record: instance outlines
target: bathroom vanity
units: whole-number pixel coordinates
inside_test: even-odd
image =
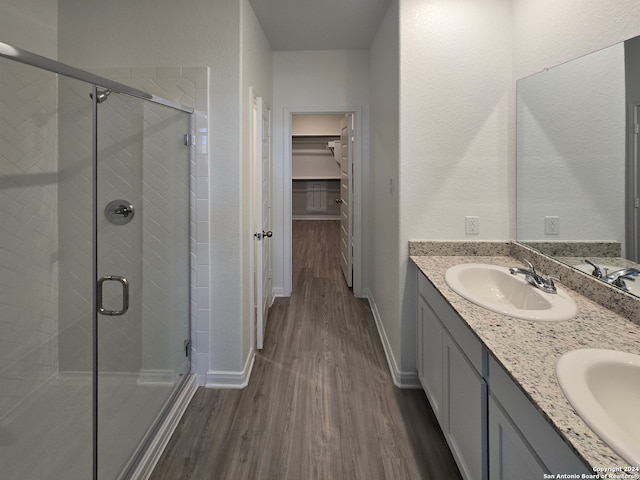
[[[464,478],[471,479],[543,479],[545,474],[593,474],[597,468],[628,468],[628,464],[602,441],[577,415],[565,397],[556,379],[555,370],[557,359],[568,351],[584,348],[611,348],[640,354],[640,327],[618,314],[572,290],[564,289],[575,301],[579,311],[574,319],[557,322],[526,321],[493,312],[468,301],[453,291],[445,281],[445,273],[450,267],[464,263],[480,263],[505,267],[520,266],[519,252],[514,254],[512,245],[502,245],[498,255],[426,255],[418,249],[412,251],[411,259],[417,267],[417,367],[419,379]],[[558,263],[555,271],[546,273],[573,275],[570,268]]]

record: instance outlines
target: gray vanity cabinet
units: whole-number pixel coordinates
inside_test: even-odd
[[[477,336],[422,273],[418,271],[418,329],[417,362],[418,376],[463,477],[468,480],[509,480],[513,479],[540,480],[547,473],[587,474],[592,472],[579,458],[489,352]]]
[[[542,464],[536,454],[511,420],[502,409],[493,396],[489,396],[489,444],[490,480],[510,480],[518,478],[525,479],[542,479],[547,471]]]
[[[418,312],[419,317],[417,338],[419,343],[418,354],[418,373],[419,379],[435,414],[439,420],[442,416],[442,405],[444,384],[443,379],[443,354],[443,342],[444,328],[437,316],[428,304],[422,293],[419,295]]]
[[[543,479],[543,473],[564,474],[593,474],[592,470],[585,465],[534,405],[524,394],[498,362],[490,355],[489,360],[489,382],[490,386],[489,409],[489,444],[491,472],[491,480],[518,478],[527,479]],[[517,477],[512,476],[517,473]]]
[[[482,374],[486,369],[486,351],[479,341],[424,276],[419,273],[418,372],[419,378],[450,448],[464,478],[478,480],[486,479],[488,475],[487,447],[486,434],[487,386]]]

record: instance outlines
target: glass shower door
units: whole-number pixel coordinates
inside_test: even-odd
[[[183,139],[189,130],[189,114],[126,95],[99,89],[97,111],[97,329],[96,352],[97,384],[97,470],[99,479],[114,479],[126,475],[180,383],[189,371],[189,150]]]

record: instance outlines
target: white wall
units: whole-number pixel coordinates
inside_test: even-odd
[[[370,266],[370,299],[382,338],[389,357],[392,373],[396,383],[403,383],[407,381],[404,377],[415,369],[410,366],[405,367],[408,372],[402,372],[401,363],[402,346],[400,312],[400,257],[407,247],[400,244],[399,231],[399,199],[398,195],[399,161],[399,64],[400,60],[399,41],[399,1],[392,1],[370,48],[370,84],[371,158],[370,196],[368,202],[371,206],[371,256],[365,260]]]
[[[58,51],[58,0],[1,0],[0,5],[0,41],[56,60]]]
[[[254,324],[251,291],[253,279],[253,267],[254,233],[252,221],[252,185],[251,128],[253,101],[250,95],[250,88],[256,97],[262,97],[265,103],[272,107],[273,103],[273,62],[271,48],[248,0],[241,0],[242,43],[240,64],[242,69],[241,114],[242,146],[242,184],[241,188],[242,208],[242,256],[238,259],[241,263],[243,292],[242,331],[242,340],[243,376],[248,375],[255,344],[253,329]],[[216,379],[213,383],[222,383]]]
[[[328,51],[274,52],[274,86],[273,171],[273,243],[274,247],[273,274],[274,287],[279,295],[288,295],[290,291],[290,271],[286,271],[282,268],[285,263],[285,245],[291,234],[290,223],[290,209],[286,210],[285,195],[290,203],[291,187],[290,178],[285,178],[286,172],[290,172],[290,158],[285,158],[285,142],[290,142],[290,138],[285,138],[285,127],[289,122],[289,118],[284,117],[285,110],[301,113],[341,111],[346,107],[360,107],[362,112],[361,119],[362,130],[361,140],[362,150],[363,188],[368,188],[369,124],[369,101],[368,52],[364,50],[334,50]],[[361,277],[369,278],[365,271]],[[363,233],[362,237],[367,238],[367,234]]]
[[[511,238],[513,233],[514,177],[509,157],[512,144],[509,134],[512,101],[511,2],[507,0],[461,0],[446,2],[426,0],[401,0],[400,7],[400,176],[399,182],[400,246],[401,351],[399,355],[402,370],[415,370],[415,270],[408,267],[408,240],[413,239],[450,240],[501,240]],[[477,215],[480,219],[480,236],[466,237],[464,231],[465,215]]]
[[[292,135],[337,136],[339,137],[341,132],[340,126],[340,122],[345,116],[337,114],[331,114],[317,115],[309,114],[307,115],[294,115],[292,121]]]

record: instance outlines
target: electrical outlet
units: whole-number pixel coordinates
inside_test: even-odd
[[[465,216],[465,234],[470,235],[479,235],[479,216]]]
[[[550,235],[559,235],[559,216],[545,216],[545,234]]]

